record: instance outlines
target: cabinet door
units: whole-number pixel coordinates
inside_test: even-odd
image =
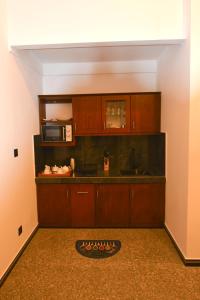
[[[156,133],[160,132],[160,114],[161,106],[160,93],[146,93],[142,94],[136,94],[131,96],[131,132],[136,133]]]
[[[69,191],[67,185],[63,184],[37,184],[37,194],[38,216],[39,226],[54,227],[66,227],[70,226],[70,208]]]
[[[75,185],[71,185],[71,215],[72,221],[71,223],[72,227],[94,227],[94,215],[95,207],[94,209],[95,199],[95,186],[92,184],[73,184]]]
[[[104,132],[111,133],[119,133],[128,132],[130,129],[130,96],[126,95],[110,95],[106,96],[102,96],[102,113]]]
[[[101,108],[101,96],[97,96],[93,95],[95,96],[81,96],[73,97],[72,101],[73,113],[75,131],[75,135],[83,135],[96,134],[100,133],[102,129]]]
[[[129,185],[123,184],[102,184],[97,187],[96,211],[96,227],[128,227],[129,221]]]
[[[134,227],[162,227],[164,223],[165,199],[165,184],[159,183],[154,183],[150,184],[135,184],[131,185],[131,194],[130,217],[130,225]]]

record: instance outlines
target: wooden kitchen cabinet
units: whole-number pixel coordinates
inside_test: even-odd
[[[101,132],[102,130],[101,106],[101,96],[89,95],[85,95],[87,96],[74,96],[72,100],[73,116],[74,121],[75,135],[84,135],[97,134]]]
[[[38,184],[37,187],[38,214],[39,225],[43,227],[94,227],[95,205],[94,207],[95,199],[95,186],[92,184],[74,184],[70,185],[66,184]]]
[[[106,95],[102,96],[102,112],[103,132],[106,133],[113,133],[111,134],[120,133],[125,133],[129,132],[130,124],[130,95],[118,95],[112,94],[114,95]]]
[[[38,219],[40,227],[86,227],[90,228],[99,227],[141,227],[145,228],[158,227],[163,227],[164,223],[165,201],[165,183],[148,183],[126,184],[47,184],[37,184]]]
[[[73,184],[75,185],[71,185],[70,200],[71,204],[71,226],[74,227],[94,227],[95,223],[95,185],[93,184]]]
[[[72,101],[73,109],[73,114],[75,131],[75,135],[92,135],[97,134],[97,135],[134,134],[154,134],[160,132],[161,95],[159,92],[152,92],[148,93],[119,94],[97,95],[88,95],[74,96]]]
[[[129,223],[129,184],[101,184],[97,186],[96,210],[96,227],[128,227]]]
[[[71,223],[71,216],[70,205],[69,190],[67,185],[63,184],[37,184],[37,199],[38,217],[39,225],[46,227],[69,227]]]
[[[64,105],[64,107],[72,107],[72,115],[70,119],[62,120],[62,124],[58,121],[51,120],[52,125],[70,125],[72,126],[72,142],[48,142],[42,141],[41,146],[75,146],[75,141],[74,136],[99,135],[147,134],[154,134],[160,132],[161,92],[146,92],[144,93],[110,94],[78,95],[39,95],[39,109],[40,127],[41,127],[49,122],[48,114],[51,112],[53,107],[55,107],[55,115],[53,119],[57,117],[57,105]],[[49,108],[49,104],[52,108]]]
[[[154,183],[144,184],[131,184],[130,199],[130,227],[162,227],[164,223],[165,199],[165,184],[161,183]]]
[[[130,130],[133,133],[159,133],[160,131],[160,122],[161,100],[160,93],[141,93],[139,94],[132,94],[131,97],[131,103],[130,107],[131,111]]]

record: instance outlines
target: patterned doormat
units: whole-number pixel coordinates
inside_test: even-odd
[[[94,259],[102,258],[106,258],[114,255],[120,250],[121,246],[121,242],[118,240],[77,240],[76,243],[76,248],[79,253],[84,256],[91,258],[96,258]]]

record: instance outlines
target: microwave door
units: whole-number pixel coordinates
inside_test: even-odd
[[[42,128],[42,135],[43,141],[48,142],[54,142],[52,141],[58,142],[62,142],[66,139],[64,139],[63,130],[63,126],[53,125],[44,125]]]

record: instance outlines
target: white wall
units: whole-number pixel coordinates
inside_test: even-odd
[[[200,56],[199,52],[200,44],[200,31],[199,20],[200,2],[196,0],[191,0],[191,39],[190,62],[190,119],[189,128],[190,132],[189,143],[189,178],[188,185],[189,183],[188,198],[188,239],[187,252],[189,257],[194,258],[200,258],[200,236],[199,232],[200,228],[200,219],[199,215],[200,209],[200,185],[199,181],[200,159],[200,127],[199,123],[200,119],[200,86],[199,82],[200,74]]]
[[[166,207],[165,224],[185,257],[187,256],[187,245],[188,191],[188,154],[189,132],[189,64],[189,45],[187,40],[182,46],[170,46],[161,57],[158,66],[158,86],[162,93],[162,113],[161,118],[162,122],[161,127],[162,131],[166,133]]]
[[[6,13],[6,0],[1,0],[0,3],[0,102],[1,111],[0,116],[0,134],[1,138],[0,155],[0,229],[0,278],[1,278],[29,236],[37,225],[36,202],[36,198],[34,178],[34,169],[33,142],[32,138],[33,134],[38,132],[37,113],[38,115],[37,100],[32,96],[32,92],[37,95],[39,90],[41,91],[40,76],[32,69],[30,74],[28,65],[24,70],[18,58],[8,51],[7,40]],[[19,149],[19,156],[14,159],[13,152],[14,147]],[[23,227],[23,233],[18,237],[17,229],[21,224]],[[23,76],[29,72],[28,81]]]
[[[43,90],[44,94],[65,93],[73,94],[86,93],[96,93],[119,92],[157,91],[157,62],[154,60],[148,60],[144,61],[133,61],[103,62],[56,64],[45,64],[43,68],[44,75],[43,80]]]
[[[62,0],[58,1],[54,0],[22,0],[18,1],[14,0],[8,0],[9,14],[9,44],[14,45],[62,44],[69,43],[80,43],[124,41],[134,41],[172,39],[178,39],[183,37],[183,0],[139,0],[108,0],[97,1],[89,0],[74,1],[68,0]]]
[[[200,159],[200,129],[199,125],[200,107],[200,88],[199,84],[200,72],[200,57],[199,53],[200,41],[199,18],[200,2],[195,0],[185,0],[184,3],[187,14],[185,20],[187,31],[187,39],[182,47],[174,46],[164,53],[158,65],[158,76],[159,80],[158,85],[163,93],[162,101],[163,105],[162,114],[162,129],[167,132],[167,150],[166,154],[167,160],[167,170],[166,174],[167,178],[166,193],[166,225],[186,259],[200,259],[200,247],[199,236],[200,220],[199,216],[200,206],[199,202],[200,188],[199,181]]]

